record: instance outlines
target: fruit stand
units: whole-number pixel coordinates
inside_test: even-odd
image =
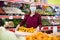
[[[58,33],[56,33],[52,34],[54,33],[49,34],[41,32],[35,31],[36,32],[33,31],[32,33],[32,30],[29,30],[34,28],[24,28],[23,26],[21,27],[17,30],[15,32],[16,36],[20,37],[18,38],[22,40],[60,40],[60,38],[58,37],[60,34]],[[55,34],[56,34],[56,35],[55,36]],[[59,35],[58,36],[58,34],[59,34]],[[24,39],[22,39],[22,38],[23,38]]]

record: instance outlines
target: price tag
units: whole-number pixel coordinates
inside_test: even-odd
[[[50,25],[49,27],[48,27],[50,31],[51,29]]]
[[[56,17],[53,17],[53,19],[56,19]]]
[[[23,15],[21,19],[24,19],[24,15]]]
[[[13,16],[9,16],[9,19],[13,19]]]
[[[51,19],[49,16],[48,19]]]
[[[53,34],[56,33],[57,33],[57,26],[54,26],[53,29]]]
[[[55,11],[58,11],[56,8]]]
[[[9,2],[4,2],[5,5],[9,4],[7,3]]]

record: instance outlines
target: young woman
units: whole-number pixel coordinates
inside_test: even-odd
[[[24,26],[22,25],[26,24],[26,27],[29,28],[34,27],[32,28],[37,28],[39,25],[40,30],[42,26],[41,15],[37,13],[36,12],[36,6],[30,6],[30,10],[28,10],[29,14],[26,14],[24,18],[20,23],[20,26]]]

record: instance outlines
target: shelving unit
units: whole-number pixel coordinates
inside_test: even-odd
[[[11,16],[1,15],[0,14],[0,18],[7,18],[11,17]],[[20,16],[12,16],[14,18],[18,18],[17,19],[22,17]]]
[[[10,17],[18,19],[22,17],[20,14],[16,15],[10,15],[6,14],[8,15],[0,15],[0,18],[10,18]],[[41,28],[41,31],[46,31],[53,30],[54,25],[51,25],[47,26],[48,25],[44,26]],[[45,3],[37,2],[33,2],[37,5],[41,5],[50,6],[60,6],[60,5],[53,5]],[[49,19],[47,20],[53,19],[60,18],[60,17],[50,16],[49,16],[45,15],[47,16],[42,16],[42,19]],[[60,30],[60,25],[56,25],[54,26],[57,26],[58,30]],[[31,2],[24,2],[23,3],[27,4],[31,4]],[[3,13],[5,13],[4,11]],[[13,29],[15,29],[14,27]],[[21,2],[21,3],[22,3],[22,2]]]

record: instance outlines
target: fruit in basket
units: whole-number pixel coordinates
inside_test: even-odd
[[[51,33],[50,35],[54,36],[58,38],[58,40],[60,40],[60,32],[56,32],[58,33],[53,33],[55,34]],[[55,38],[54,37],[54,39],[55,39]]]
[[[48,34],[40,32],[38,32],[36,33],[31,35],[27,35],[26,38],[26,40],[31,40],[29,39],[34,40],[58,40],[58,38],[54,36],[49,36]]]
[[[28,28],[24,28],[26,27],[22,26],[18,28],[20,29],[17,31],[22,32],[29,32],[33,33],[36,29],[32,28],[34,27]]]

